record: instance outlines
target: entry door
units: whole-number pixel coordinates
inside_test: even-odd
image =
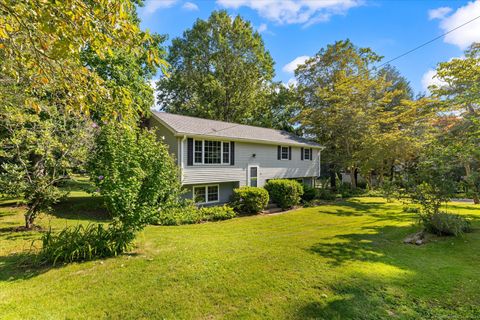
[[[258,185],[258,176],[259,166],[255,166],[249,166],[248,171],[248,185],[253,187],[257,187]]]

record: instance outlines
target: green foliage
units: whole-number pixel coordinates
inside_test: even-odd
[[[462,216],[444,212],[438,212],[430,215],[422,219],[423,224],[425,228],[428,232],[442,236],[457,236],[470,231],[470,222]]]
[[[234,218],[236,215],[234,209],[227,205],[226,205],[221,206],[203,207],[199,208],[200,214],[202,217],[202,221],[215,221],[226,220]]]
[[[299,204],[302,196],[304,192],[302,185],[298,182],[294,180],[284,179],[274,179],[268,181],[265,185],[265,189],[268,191],[269,195],[273,202],[280,206],[283,210],[291,208]]]
[[[20,197],[27,205],[28,210],[25,214],[25,226],[28,230],[33,227],[35,219],[40,212],[48,210],[52,204],[59,201],[66,193],[58,188],[59,183],[68,178],[74,168],[82,168],[86,161],[87,152],[93,141],[91,122],[84,114],[66,111],[62,106],[51,106],[52,100],[48,97],[44,98],[45,105],[39,113],[21,104],[0,106],[0,156],[2,160],[0,168],[0,194],[15,197]],[[20,93],[18,99],[22,98]]]
[[[273,61],[269,53],[265,48],[260,34],[254,30],[250,23],[244,20],[239,16],[233,18],[225,11],[214,11],[207,20],[197,19],[192,28],[183,32],[183,37],[173,39],[167,59],[171,66],[169,70],[170,76],[162,78],[157,84],[159,102],[167,112],[240,123],[254,124],[267,113],[270,114],[267,107],[267,98],[271,92],[268,86],[274,75]]]
[[[40,263],[51,263],[54,265],[59,262],[65,262],[84,261],[99,258],[119,255],[129,248],[134,238],[134,234],[126,230],[113,226],[105,226],[101,224],[90,224],[86,226],[80,225],[73,227],[68,227],[57,233],[53,233],[51,229],[44,233],[41,239],[42,247],[38,257]]]
[[[318,190],[318,196],[317,194],[318,199],[323,200],[331,201],[336,199],[336,194],[329,189],[325,188],[322,188]]]
[[[259,213],[267,207],[269,200],[269,195],[267,191],[263,188],[257,187],[251,187],[245,186],[233,190],[232,200],[231,204],[236,211],[243,214],[254,214]]]
[[[92,181],[96,184],[105,201],[107,208],[115,220],[121,224],[127,226],[133,232],[140,230],[160,213],[162,209],[176,204],[181,189],[179,179],[178,170],[174,161],[171,157],[165,144],[159,141],[153,131],[109,123],[103,127],[96,139],[96,145],[89,162],[89,167]]]
[[[387,202],[392,202],[394,198],[398,196],[398,186],[395,182],[391,181],[383,181],[381,188],[383,196],[384,197],[387,199]]]
[[[303,203],[304,202],[308,202],[314,200],[317,196],[317,189],[316,189],[310,185],[304,184],[302,186],[304,191],[301,197]]]
[[[135,90],[111,90],[94,69],[87,67],[82,57],[83,50],[91,50],[102,60],[113,55],[113,48],[124,48],[127,54],[145,60],[145,66],[159,67],[167,64],[161,58],[162,52],[156,45],[158,39],[147,32],[140,30],[136,7],[139,1],[133,0],[103,0],[43,1],[29,0],[25,1],[5,0],[0,3],[0,63],[2,72],[0,76],[2,83],[15,83],[23,86],[22,92],[26,98],[21,105],[38,111],[42,108],[40,96],[46,93],[56,91],[55,100],[70,109],[87,112],[99,104],[113,112],[117,108],[125,106],[124,100],[136,94]],[[0,102],[15,96],[15,91],[11,88],[0,91]]]
[[[415,206],[404,206],[402,209],[403,212],[408,213],[420,213],[420,208],[419,208]]]
[[[357,47],[349,40],[335,42],[322,49],[314,56],[296,69],[295,74],[298,81],[298,96],[301,106],[301,111],[297,118],[304,133],[314,137],[326,147],[323,160],[346,172],[350,172],[353,189],[357,187],[353,178],[356,172],[362,173],[370,187],[372,186],[372,176],[374,171],[381,182],[385,174],[393,175],[391,168],[398,164],[404,164],[416,158],[421,138],[422,128],[427,122],[421,120],[428,119],[432,112],[429,101],[422,100],[417,102],[411,102],[411,90],[407,81],[393,67],[388,66],[378,72],[373,72],[373,66],[382,58],[370,49]]]
[[[192,202],[187,201],[176,206],[161,210],[160,214],[155,219],[154,223],[160,225],[175,225],[194,224],[203,222],[225,220],[233,218],[236,216],[235,211],[230,207],[226,205],[220,206],[205,207],[199,208],[195,206]]]

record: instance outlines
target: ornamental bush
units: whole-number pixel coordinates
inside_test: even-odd
[[[244,214],[255,214],[259,213],[265,209],[268,204],[269,200],[269,195],[267,191],[263,188],[257,187],[241,187],[233,190],[232,200],[231,203],[234,209],[238,212]]]
[[[457,236],[470,231],[470,222],[461,216],[444,212],[438,212],[427,216],[422,219],[423,224],[426,230],[431,233],[443,236]]]
[[[134,239],[137,232],[153,221],[164,210],[178,204],[178,198],[180,191],[180,183],[178,177],[178,171],[174,161],[170,156],[166,145],[158,141],[155,132],[133,126],[128,126],[114,123],[105,125],[97,135],[95,147],[92,151],[89,167],[91,176],[104,200],[107,208],[114,220],[106,227],[101,225],[95,226],[68,228],[58,234],[46,233],[42,239],[43,246],[39,255],[42,261],[51,262],[63,261],[68,262],[104,257],[121,254],[129,248]]]
[[[284,210],[291,208],[296,205],[300,204],[301,197],[304,193],[302,185],[298,182],[294,180],[284,179],[275,179],[267,181],[265,188],[268,192],[271,199],[274,202]]]
[[[236,215],[235,211],[230,207],[226,205],[222,206],[217,206],[197,208],[193,202],[189,201],[185,201],[177,206],[163,209],[157,217],[154,223],[160,225],[177,225],[192,224],[211,221],[217,221],[230,219],[235,217]]]
[[[305,184],[304,183],[303,188],[304,192],[302,196],[301,195],[302,202],[309,202],[313,200],[317,197],[317,190],[313,187],[309,185]]]
[[[104,199],[108,210],[116,222],[126,226],[134,232],[141,230],[145,225],[152,222],[160,213],[162,209],[174,206],[178,203],[179,195],[181,190],[179,172],[174,161],[168,151],[168,147],[162,142],[158,141],[154,131],[127,126],[111,124],[104,126],[96,140],[96,146],[89,164],[91,178],[95,183]]]

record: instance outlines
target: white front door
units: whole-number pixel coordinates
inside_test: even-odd
[[[257,187],[258,185],[259,166],[257,165],[250,165],[248,166],[247,175],[247,182],[248,186]]]

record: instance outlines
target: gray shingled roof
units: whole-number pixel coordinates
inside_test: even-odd
[[[157,118],[173,131],[175,135],[179,136],[184,135],[216,137],[221,138],[227,138],[237,140],[245,140],[256,141],[264,143],[282,144],[315,147],[322,147],[318,144],[284,131],[260,127],[239,124],[205,119],[154,111],[153,114]]]

